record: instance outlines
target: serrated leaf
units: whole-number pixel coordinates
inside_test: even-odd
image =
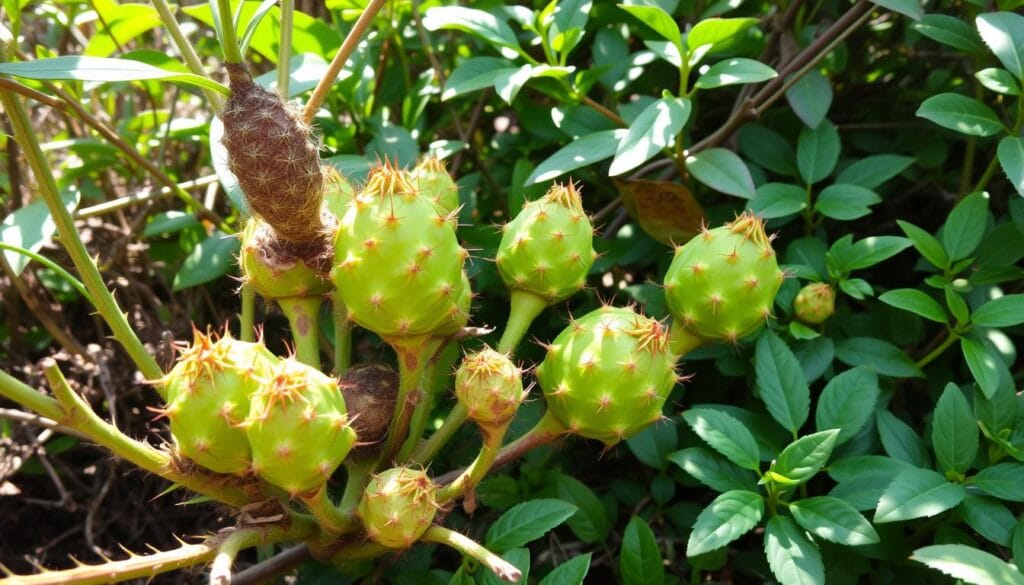
[[[932,545],[915,550],[911,558],[928,566],[972,585],[1024,585],[1024,576],[1016,568],[991,554],[969,546],[960,544],[950,544],[946,545]]]
[[[839,433],[839,429],[831,429],[802,437],[789,444],[779,455],[772,469],[772,473],[776,480],[785,488],[795,487],[810,480],[827,462],[836,443],[836,439]]]
[[[540,581],[540,585],[582,585],[589,571],[592,553],[587,553],[575,557],[559,565]]]
[[[833,377],[822,391],[817,404],[815,421],[817,430],[841,429],[835,443],[841,444],[853,438],[873,415],[880,392],[879,382],[875,373],[866,368],[855,368]]]
[[[901,473],[895,477],[879,499],[873,521],[877,524],[932,516],[952,508],[960,503],[966,495],[963,486],[949,482],[941,475],[928,469],[911,469]]]
[[[663,149],[669,146],[681,131],[689,117],[691,109],[691,102],[685,98],[662,99],[652,102],[630,125],[626,134],[619,143],[609,171],[609,176],[617,176],[634,169],[655,156]]]
[[[763,514],[764,501],[760,494],[751,491],[733,490],[720,495],[714,500],[698,515],[690,534],[687,546],[687,557],[692,557],[718,549],[735,540],[755,527],[760,521]]]
[[[1006,68],[1019,79],[1024,79],[1024,16],[1009,12],[993,12],[979,15],[975,21],[979,33],[987,46]]]
[[[959,506],[958,510],[966,523],[983,537],[1001,546],[1010,546],[1016,524],[1016,520],[1012,512],[1004,505],[992,497],[973,495],[968,495]]]
[[[844,339],[835,344],[835,355],[838,360],[851,366],[866,366],[871,368],[881,375],[893,377],[924,377],[923,373],[905,353],[893,344],[879,339],[862,337]]]
[[[571,503],[577,507],[577,512],[567,520],[568,527],[581,541],[589,543],[600,543],[607,537],[610,527],[604,507],[595,493],[586,485],[572,477],[564,474],[558,474],[556,488],[559,499]]]
[[[948,316],[942,306],[926,293],[916,289],[896,289],[880,295],[879,300],[893,307],[907,311],[939,323],[947,323]]]
[[[773,418],[786,429],[795,434],[804,423],[809,415],[810,392],[799,364],[789,347],[776,334],[769,330],[765,330],[758,339],[755,354],[756,385],[760,396]]]
[[[745,426],[730,415],[712,408],[695,408],[683,413],[683,417],[696,434],[713,448],[733,462],[745,469],[758,470],[760,461],[758,444],[753,436]]]
[[[756,192],[754,183],[749,170],[740,157],[731,151],[723,148],[712,148],[688,157],[685,162],[688,171],[699,181],[717,191],[746,199],[754,197]]]
[[[991,108],[977,100],[962,95],[950,93],[943,93],[927,98],[916,111],[917,116],[927,119],[940,126],[964,134],[974,136],[991,136],[1004,131],[1003,123]]]
[[[803,528],[828,541],[849,546],[857,546],[876,543],[880,540],[878,534],[868,520],[847,502],[831,496],[819,496],[799,500],[791,504],[789,508],[795,519]]]
[[[970,407],[964,395],[955,384],[947,384],[935,408],[932,424],[932,442],[939,470],[943,472],[951,471],[962,474],[968,470],[974,461],[979,445],[978,428]]]
[[[677,465],[687,473],[705,485],[720,493],[732,490],[751,490],[757,485],[757,477],[748,470],[740,468],[731,462],[705,449],[698,447],[692,447],[675,452],[669,456],[669,460]]]
[[[1024,196],[1024,137],[1019,137],[1007,136],[1000,140],[997,151],[997,155],[1002,169],[1006,177],[1019,195]]]
[[[622,138],[626,134],[626,129],[616,129],[596,132],[582,137],[561,148],[540,164],[536,168],[526,181],[526,186],[553,179],[578,168],[590,165],[608,158],[614,155]]]
[[[836,183],[851,184],[870,189],[874,189],[900,173],[916,161],[913,157],[903,156],[892,154],[880,154],[866,157],[853,163],[844,169],[836,178]]]
[[[931,460],[923,441],[910,426],[887,410],[876,410],[876,424],[880,439],[887,454],[894,459],[906,462],[917,467],[926,468],[931,466]]]
[[[782,585],[824,585],[825,581],[824,567],[817,547],[807,538],[803,532],[790,518],[779,515],[768,521],[765,532],[765,553],[772,572]]]
[[[538,499],[520,503],[506,512],[493,523],[488,531],[486,541],[488,548],[497,552],[503,552],[507,550],[520,547],[542,536],[552,529],[563,523],[577,511],[576,506],[560,500],[548,499]]]
[[[798,141],[797,152],[797,163],[801,178],[809,184],[814,184],[828,177],[835,168],[840,152],[840,138],[835,126],[831,122],[824,120],[815,128],[802,128]]]
[[[987,227],[988,205],[988,198],[985,193],[977,192],[962,199],[950,213],[943,227],[942,236],[943,245],[949,256],[951,261],[955,262],[969,256],[979,245]]]
[[[659,584],[663,582],[665,577],[665,571],[662,556],[653,532],[646,522],[638,516],[633,516],[628,524],[624,533],[620,553],[619,566],[624,582],[628,585],[638,585]]]

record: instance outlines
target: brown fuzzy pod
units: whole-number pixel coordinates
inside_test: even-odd
[[[363,444],[379,442],[385,437],[395,406],[399,382],[399,377],[393,370],[385,365],[372,363],[353,366],[341,379],[340,385],[345,402],[352,419],[352,426],[356,430],[358,441]]]
[[[311,128],[275,94],[255,83],[246,65],[227,63],[231,92],[223,113],[224,136],[222,140],[229,154],[229,167],[237,178],[253,211],[271,225],[279,238],[291,244],[302,245],[323,238],[324,227],[321,214],[324,184],[317,147],[312,137]]]

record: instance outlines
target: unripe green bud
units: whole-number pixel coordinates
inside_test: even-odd
[[[525,397],[521,376],[521,371],[506,355],[488,348],[466,355],[456,373],[455,382],[455,392],[459,401],[466,409],[470,418],[482,425],[490,425],[503,424],[512,418]]]
[[[794,299],[793,308],[796,318],[808,325],[817,325],[822,323],[834,314],[835,308],[835,290],[827,283],[810,283],[802,288]]]
[[[269,299],[296,297],[319,296],[329,291],[332,284],[321,275],[325,265],[329,267],[331,248],[322,248],[319,252],[304,249],[302,254],[295,254],[295,247],[279,239],[269,224],[259,218],[250,218],[243,232],[239,259],[243,280],[254,288],[257,294]],[[322,245],[328,240],[319,240]]]
[[[411,173],[411,178],[421,195],[429,199],[439,206],[446,213],[452,213],[458,209],[460,205],[458,190],[456,183],[448,172],[443,161],[434,155],[428,155],[423,157]]]
[[[358,515],[369,538],[386,547],[398,549],[409,548],[430,527],[438,508],[435,485],[424,471],[403,467],[389,469],[373,477],[367,486],[357,508]]]

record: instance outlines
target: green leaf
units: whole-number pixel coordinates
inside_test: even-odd
[[[984,395],[989,398],[994,394],[1000,381],[1000,358],[992,353],[984,344],[968,337],[960,338],[961,350],[971,372]]]
[[[699,22],[686,34],[686,44],[689,50],[693,51],[702,46],[711,45],[713,51],[716,45],[719,45],[757,24],[758,20],[754,18],[709,18]]]
[[[814,129],[818,128],[827,115],[833,100],[833,92],[830,81],[816,69],[812,69],[807,72],[786,91],[786,98],[794,114],[809,128]]]
[[[879,455],[858,455],[839,459],[832,463],[827,470],[830,477],[840,484],[859,477],[878,475],[888,478],[886,484],[899,473],[913,467],[911,464],[896,458]]]
[[[698,516],[693,526],[687,545],[686,557],[692,557],[719,549],[747,533],[759,523],[763,515],[764,501],[761,495],[755,492],[743,490],[733,490],[720,495],[707,506]]]
[[[814,207],[815,211],[833,219],[846,221],[863,217],[871,213],[870,206],[881,202],[881,198],[872,190],[854,185],[837,183],[824,188],[818,196]]]
[[[1024,585],[1024,576],[1016,568],[991,554],[969,546],[960,544],[950,544],[946,545],[932,545],[915,550],[911,558],[941,572],[972,585]]]
[[[1005,175],[1017,192],[1024,197],[1024,137],[1017,137],[1007,136],[1000,140],[997,151],[998,159]]]
[[[98,26],[89,36],[89,41],[83,53],[87,56],[98,57],[107,57],[119,51],[121,46],[135,39],[144,33],[160,25],[161,21],[159,15],[153,6],[146,4],[126,4],[113,3],[105,4],[97,3],[92,5],[96,10],[96,15],[103,26]]]
[[[918,315],[924,318],[940,323],[947,323],[949,318],[942,306],[930,296],[918,289],[896,289],[883,294],[878,299],[889,305]]]
[[[1019,570],[1024,564],[1024,517],[1016,525],[1012,542],[1012,548],[1013,560]]]
[[[984,424],[983,431],[995,436],[1005,429],[1012,429],[1017,417],[1017,397],[1012,383],[1000,383],[991,397],[986,397],[980,388],[975,387],[973,406],[976,418],[980,426]]]
[[[790,444],[779,454],[771,473],[772,478],[784,488],[791,488],[807,482],[826,464],[836,443],[836,439],[839,433],[839,429],[830,429],[805,436],[798,439]]]
[[[976,18],[975,23],[984,42],[1006,68],[1019,79],[1024,79],[1024,16],[1008,12],[995,12],[980,15]]]
[[[945,472],[965,473],[972,465],[978,449],[979,441],[977,424],[966,398],[955,384],[949,383],[945,388],[935,408],[932,424],[932,442],[939,470]]]
[[[1024,294],[1010,294],[989,301],[980,307],[971,314],[971,321],[976,325],[986,327],[1008,327],[1024,323]]]
[[[540,581],[540,585],[582,585],[590,567],[592,553],[587,553],[575,557],[559,565]]]
[[[872,236],[860,240],[850,246],[847,256],[844,262],[844,268],[851,271],[871,267],[901,252],[912,245],[910,240],[896,236]]]
[[[475,57],[463,61],[452,71],[445,84],[445,88],[441,97],[442,101],[477,90],[493,87],[499,76],[517,71],[519,67],[515,67],[509,60],[492,57]]]
[[[687,473],[705,485],[720,493],[732,490],[746,490],[753,489],[757,484],[757,477],[749,471],[738,467],[729,461],[705,449],[698,447],[692,447],[675,452],[669,456],[669,460],[677,465]]]
[[[691,102],[685,98],[658,99],[644,109],[642,113],[631,123],[625,136],[619,144],[609,170],[609,176],[617,176],[634,169],[652,158],[673,142],[682,129],[689,117],[691,110]]]
[[[986,194],[981,192],[976,192],[961,200],[950,213],[943,227],[942,238],[944,247],[953,262],[966,258],[977,248],[983,237],[987,226],[988,208],[988,198]]]
[[[56,226],[45,200],[38,199],[7,215],[0,223],[0,242],[36,253],[49,243],[56,232]],[[20,275],[31,261],[31,257],[9,250],[4,250],[3,253],[15,276]],[[62,191],[60,195],[63,204],[69,213],[73,213],[78,207],[81,200],[81,192],[76,188]]]
[[[694,84],[696,88],[708,89],[738,84],[759,83],[777,77],[777,72],[770,67],[752,59],[742,58],[733,58],[721,61],[711,66],[699,76]]]
[[[930,517],[954,507],[962,501],[966,493],[962,485],[950,483],[941,475],[933,471],[925,469],[911,469],[898,474],[882,495],[879,500],[873,520],[876,524]]]
[[[672,16],[659,6],[649,5],[636,5],[618,4],[618,6],[635,17],[641,22],[678,47],[682,48],[682,36],[678,26]]]
[[[237,237],[228,235],[217,230],[203,241],[199,242],[182,264],[173,281],[173,290],[178,291],[212,281],[219,278],[228,273],[235,264],[235,259],[240,249],[240,241]]]
[[[880,439],[887,454],[896,460],[906,462],[917,467],[926,468],[931,466],[931,460],[924,442],[910,426],[887,410],[876,410],[876,424]]]
[[[989,494],[1003,500],[1019,502],[1024,502],[1024,464],[1011,462],[1002,463],[982,469],[979,473],[972,478],[972,483]]]
[[[558,474],[556,482],[557,494],[559,499],[574,504],[577,508],[576,513],[567,520],[568,527],[581,541],[589,543],[599,543],[604,541],[610,529],[604,506],[593,491],[583,483],[568,475]]]
[[[1021,95],[1021,86],[1011,73],[1001,68],[986,68],[975,73],[975,77],[983,86],[992,91],[1006,95]]]
[[[526,186],[553,179],[578,168],[590,165],[613,156],[617,149],[620,141],[625,135],[626,129],[616,129],[596,132],[580,138],[563,147],[537,166],[526,182]]]
[[[806,537],[804,532],[788,517],[777,515],[768,522],[765,531],[765,553],[772,572],[782,585],[825,585],[824,567],[817,547]]]
[[[844,169],[836,178],[836,182],[855,185],[869,189],[874,189],[900,173],[915,162],[915,158],[891,154],[872,155],[855,162]]]
[[[755,194],[755,185],[748,169],[740,157],[731,151],[723,148],[711,148],[688,157],[685,162],[687,169],[698,181],[717,191],[746,199],[754,198]]]
[[[576,513],[577,507],[564,501],[552,499],[537,499],[518,504],[506,512],[493,523],[487,533],[486,543],[489,549],[498,552],[520,547],[542,536],[565,521]]]
[[[879,339],[863,337],[845,339],[837,342],[835,346],[835,355],[838,360],[851,366],[867,366],[873,369],[880,375],[902,378],[909,377],[924,377],[923,373],[905,353],[893,344]]]
[[[977,100],[962,95],[950,93],[943,93],[927,98],[917,110],[916,115],[929,120],[938,125],[967,135],[978,136],[991,136],[1005,131],[1002,122],[994,111],[986,105]]]
[[[500,20],[490,13],[481,10],[456,6],[435,6],[426,11],[422,19],[424,27],[431,31],[442,30],[458,30],[475,36],[498,48],[519,49],[515,33],[507,23]]]
[[[739,150],[747,159],[772,172],[784,176],[792,176],[796,175],[795,152],[787,139],[777,132],[759,124],[751,123],[744,125],[739,131]]]
[[[988,496],[967,495],[958,509],[965,522],[973,529],[985,538],[1001,546],[1010,546],[1011,544],[1016,523],[1014,516],[1007,507],[995,499]]]
[[[840,141],[838,132],[833,124],[825,120],[815,128],[803,128],[798,139],[797,154],[797,164],[801,176],[809,185],[822,180],[830,175],[834,169],[840,153]]]
[[[922,18],[923,12],[920,2],[916,0],[871,0],[874,4],[904,15],[909,17],[914,20],[918,20]]]
[[[756,213],[764,219],[772,219],[796,214],[807,207],[807,195],[804,189],[796,185],[783,183],[767,183],[758,187],[754,198],[749,201],[748,208]]]
[[[162,80],[211,90],[225,96],[229,95],[230,91],[227,87],[208,78],[189,73],[169,71],[130,59],[115,59],[80,56],[62,56],[51,58],[12,63],[0,63],[0,74],[7,74],[34,80],[70,80],[104,82],[121,82],[151,80]]]
[[[730,415],[713,408],[694,408],[683,413],[683,417],[696,434],[713,448],[734,463],[745,469],[757,471],[760,463],[759,450],[756,440],[747,428],[741,423]]]
[[[665,572],[662,556],[653,532],[647,523],[638,516],[633,516],[627,526],[624,533],[620,553],[619,566],[625,585],[639,585],[660,584],[664,582]]]
[[[846,502],[859,511],[873,510],[876,506],[879,498],[891,482],[893,477],[880,474],[865,474],[841,482],[829,491],[829,495]],[[891,461],[893,459],[885,458]]]
[[[957,323],[968,323],[970,316],[970,310],[962,296],[951,288],[947,286],[943,291],[947,306]]]
[[[804,423],[809,415],[810,392],[799,364],[789,347],[773,331],[765,330],[758,338],[755,355],[756,387],[769,412],[776,421],[785,428],[795,434]]]
[[[897,219],[897,223],[911,241],[913,245],[923,257],[937,267],[944,270],[949,268],[950,262],[948,255],[942,245],[936,238],[926,231],[913,224]]]
[[[911,25],[913,29],[925,36],[945,45],[970,53],[979,54],[985,52],[985,47],[978,32],[968,24],[956,17],[942,14],[927,14]]]
[[[841,444],[853,438],[873,415],[880,392],[879,382],[875,373],[867,368],[860,367],[849,370],[832,378],[821,392],[816,409],[815,425],[819,431],[829,429],[841,429],[835,443]]]
[[[525,548],[516,548],[508,551],[500,556],[507,561],[520,570],[522,577],[518,583],[527,584],[531,565],[531,558],[530,551]],[[476,580],[482,585],[507,585],[507,581],[504,581],[498,577],[493,572],[485,570],[478,570],[475,576]]]
[[[675,423],[670,422],[663,424],[652,424],[641,432],[627,439],[627,445],[631,452],[642,462],[649,466],[659,470],[665,470],[668,455],[677,449],[678,433]]]
[[[868,520],[847,502],[831,496],[819,496],[800,500],[792,503],[789,508],[795,520],[805,529],[823,539],[848,546],[857,546],[876,543],[880,540],[878,534]]]

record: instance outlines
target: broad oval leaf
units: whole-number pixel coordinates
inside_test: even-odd
[[[733,58],[721,61],[711,66],[699,76],[694,85],[698,88],[707,89],[739,84],[758,83],[777,77],[777,72],[770,67],[756,60],[744,58]]]
[[[589,571],[592,553],[587,553],[574,557],[567,561],[560,564],[540,581],[540,585],[582,585]]]
[[[820,125],[827,115],[833,100],[833,92],[830,81],[816,69],[812,69],[807,72],[786,91],[786,98],[794,114],[809,128],[815,129]]]
[[[911,469],[901,473],[895,477],[879,499],[873,521],[877,524],[932,516],[952,508],[960,503],[966,495],[965,487],[947,481],[942,475],[928,469]]]
[[[896,289],[880,295],[879,300],[891,306],[913,313],[930,320],[940,323],[948,323],[948,316],[942,306],[935,300],[924,292],[916,289]]]
[[[935,408],[932,423],[932,442],[939,470],[945,472],[965,473],[971,466],[976,456],[979,444],[979,434],[975,417],[962,391],[954,384],[947,384]]]
[[[927,449],[923,441],[909,425],[886,409],[876,410],[876,425],[884,450],[892,459],[908,463],[917,467],[926,468],[931,466],[931,460]]]
[[[730,415],[713,408],[693,408],[683,413],[683,417],[696,434],[713,448],[733,462],[743,468],[758,471],[760,461],[758,445],[754,437],[744,425]]]
[[[873,3],[916,20],[920,19],[923,15],[923,11],[919,0],[872,0]]]
[[[781,425],[792,433],[796,433],[806,420],[809,414],[810,392],[799,364],[789,347],[773,331],[765,330],[757,340],[755,359],[756,383],[759,394],[773,418]]]
[[[994,498],[988,496],[968,495],[959,506],[958,510],[966,523],[978,533],[987,539],[998,545],[1007,547],[1011,545],[1014,531],[1017,522],[1012,512],[1004,505]]]
[[[944,247],[953,262],[966,258],[976,250],[982,239],[987,228],[988,210],[988,197],[986,193],[977,192],[969,195],[959,202],[950,213],[944,225],[942,232],[942,239]]]
[[[866,366],[871,368],[881,375],[893,377],[923,377],[923,373],[905,353],[893,344],[879,339],[863,337],[843,339],[835,344],[835,355],[838,360],[851,366]]]
[[[445,29],[462,31],[478,37],[498,48],[506,48],[519,49],[515,33],[508,24],[486,11],[458,6],[436,6],[427,10],[422,19],[424,27],[432,31]]]
[[[831,122],[824,120],[815,128],[804,128],[801,132],[798,140],[797,153],[797,164],[801,176],[807,183],[812,184],[819,182],[829,176],[835,168],[840,152],[840,139],[837,129]]]
[[[779,455],[772,469],[772,475],[774,479],[786,488],[791,488],[806,482],[818,472],[827,462],[836,443],[836,439],[839,433],[839,429],[830,429],[805,436],[798,439],[786,447]]]
[[[1009,12],[995,12],[980,15],[976,19],[975,23],[984,42],[1006,68],[1019,79],[1024,79],[1024,16]]]
[[[777,515],[768,522],[765,531],[765,553],[771,570],[780,583],[788,585],[825,585],[824,565],[817,547],[807,538],[802,530],[788,517]]]
[[[577,507],[564,501],[552,499],[537,499],[518,504],[506,512],[493,523],[487,533],[486,544],[492,551],[501,552],[522,546],[542,536],[552,529],[563,523],[577,511]]]
[[[574,504],[578,509],[567,521],[568,526],[577,537],[584,542],[593,543],[601,543],[607,536],[610,528],[605,509],[603,505],[591,488],[571,476],[563,474],[558,474],[556,488],[559,499]]]
[[[837,183],[851,184],[870,189],[874,189],[900,173],[916,161],[913,157],[890,154],[880,154],[866,157],[853,163],[840,172],[836,179]]]
[[[740,157],[731,151],[723,148],[712,148],[687,157],[685,162],[687,169],[697,180],[711,188],[720,192],[748,199],[753,198],[756,193],[755,186],[749,170]]]
[[[628,524],[624,533],[620,553],[619,566],[624,582],[628,585],[643,585],[664,583],[665,571],[662,556],[653,532],[647,523],[638,516],[633,516]]]
[[[758,187],[754,198],[748,202],[748,209],[756,213],[764,219],[772,219],[789,216],[800,212],[807,207],[807,194],[805,190],[797,185],[785,183],[767,183]]]
[[[659,6],[655,5],[627,4],[618,4],[620,8],[634,16],[641,22],[678,47],[682,47],[682,36],[678,26],[672,16]]]
[[[949,93],[943,93],[931,97],[925,100],[917,110],[916,115],[948,129],[972,136],[991,136],[1004,131],[1003,123],[991,108],[977,100],[957,94]]]
[[[1009,294],[987,302],[971,314],[971,321],[976,325],[987,327],[1008,327],[1024,323],[1024,294]]]
[[[970,53],[979,54],[985,52],[985,46],[978,32],[968,24],[956,17],[942,14],[927,14],[911,25],[914,30],[931,39],[951,47]]]
[[[553,179],[575,169],[599,162],[614,155],[621,139],[625,136],[626,129],[616,129],[596,132],[580,138],[560,149],[539,165],[527,179],[525,184],[529,185]]]
[[[870,189],[855,185],[837,183],[828,186],[818,195],[814,208],[816,212],[833,219],[846,221],[860,218],[870,214],[870,206],[881,202],[881,197]]]
[[[1002,376],[1001,370],[1007,367],[1001,362],[1001,358],[993,353],[985,344],[969,337],[960,338],[961,350],[969,369],[982,392],[988,398],[992,397],[996,391]]]
[[[973,477],[973,484],[977,486],[989,494],[1003,500],[1019,502],[1024,502],[1024,464],[1012,462],[1008,463],[1002,463],[982,469],[978,474]]]
[[[842,373],[832,378],[822,391],[817,404],[815,421],[817,430],[841,429],[835,443],[840,444],[853,438],[873,415],[880,392],[879,382],[875,373],[868,368],[858,367]]]
[[[987,552],[963,544],[930,545],[916,550],[910,558],[972,585],[1024,585],[1024,575],[1014,566]]]
[[[713,52],[715,45],[721,44],[757,24],[758,20],[754,18],[709,18],[699,22],[687,33],[686,44],[691,52],[705,45],[710,45]]]
[[[700,447],[691,447],[671,454],[668,459],[700,482],[718,492],[726,492],[732,490],[751,490],[757,485],[757,477],[750,471],[739,467],[727,460],[712,452]]]
[[[630,125],[628,131],[619,144],[609,170],[609,175],[617,176],[634,169],[649,160],[665,148],[669,146],[681,131],[689,117],[691,109],[691,102],[685,98],[663,98],[651,103]]]
[[[858,546],[880,542],[879,536],[869,521],[847,502],[831,496],[818,496],[794,501],[789,508],[795,519],[802,527],[823,539],[848,546]]]
[[[753,529],[760,521],[763,515],[764,501],[761,495],[755,492],[743,490],[733,490],[720,495],[707,506],[698,516],[694,524],[688,540],[686,553],[689,558],[721,548]]]
[[[511,62],[505,59],[490,57],[474,57],[461,62],[451,73],[446,81],[444,91],[441,97],[442,101],[467,93],[493,86],[500,75],[518,70]]]

